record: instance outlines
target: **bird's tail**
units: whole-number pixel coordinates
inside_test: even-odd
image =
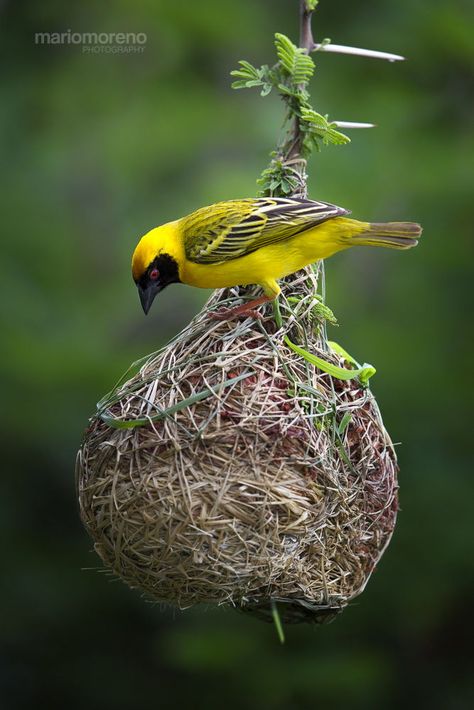
[[[351,234],[348,240],[351,246],[378,246],[399,249],[407,249],[416,246],[420,237],[422,232],[422,228],[419,224],[410,222],[389,222],[385,223],[366,223],[364,230],[356,234]]]

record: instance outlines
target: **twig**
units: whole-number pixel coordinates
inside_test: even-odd
[[[300,0],[300,25],[299,46],[304,49],[309,53],[315,45],[313,38],[312,31],[311,22],[313,11],[309,9],[306,0]],[[296,116],[294,121],[293,138],[290,149],[286,155],[286,159],[293,159],[301,157],[302,142],[303,140],[299,117]]]
[[[312,33],[311,20],[313,10],[308,9],[306,0],[300,0],[300,30],[299,47],[306,49],[310,53],[315,45]]]

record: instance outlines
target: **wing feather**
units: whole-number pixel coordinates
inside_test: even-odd
[[[312,228],[331,218],[348,214],[347,210],[328,203],[294,198],[262,198],[226,201],[198,210],[182,220],[186,258],[196,263],[214,264],[238,258],[263,247],[283,241]]]

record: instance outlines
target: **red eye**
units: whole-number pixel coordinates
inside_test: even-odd
[[[159,270],[155,268],[151,270],[149,276],[150,280],[154,281],[158,279],[159,277]]]

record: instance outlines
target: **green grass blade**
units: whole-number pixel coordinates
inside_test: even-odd
[[[98,415],[107,425],[117,429],[128,429],[146,425],[165,418],[194,404],[205,399],[214,394],[218,394],[223,389],[253,374],[253,371],[248,371],[237,376],[226,380],[215,387],[209,387],[154,415],[141,418],[126,420],[119,419],[110,415],[105,412],[99,412]]]
[[[340,437],[342,437],[344,433],[352,418],[352,414],[350,412],[346,412],[343,417],[338,427],[338,433]]]
[[[272,615],[274,624],[281,644],[285,644],[285,637],[283,628],[281,620],[277,606],[275,601],[271,600]]]
[[[362,385],[366,385],[371,377],[375,374],[376,370],[372,365],[366,363],[361,366],[351,370],[337,366],[324,360],[300,347],[295,344],[285,335],[284,341],[293,351],[318,368],[323,371],[338,379],[345,380],[350,380],[358,377]]]

